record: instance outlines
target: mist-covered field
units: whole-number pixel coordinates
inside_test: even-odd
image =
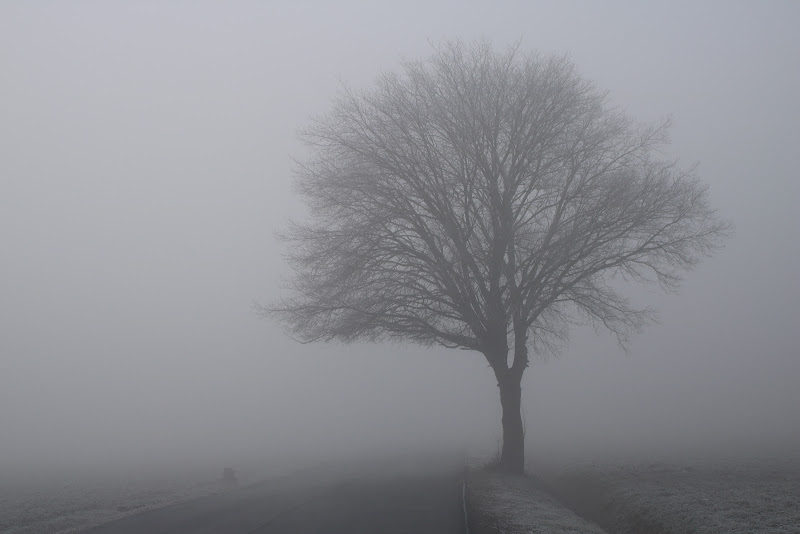
[[[64,534],[77,532],[133,514],[182,502],[209,496],[256,484],[264,480],[287,474],[290,461],[284,461],[278,464],[266,461],[234,470],[235,482],[223,480],[223,469],[163,470],[160,474],[153,469],[127,472],[107,471],[91,475],[75,473],[24,478],[13,476],[0,480],[0,534]]]
[[[800,463],[787,461],[764,461],[755,463],[674,464],[573,466],[557,472],[545,472],[538,480],[565,504],[585,517],[598,523],[610,532],[635,534],[728,533],[732,534],[759,533],[787,534],[800,532]]]
[[[546,533],[550,534],[604,532],[619,534],[687,534],[746,533],[797,534],[800,530],[800,461],[796,458],[744,459],[677,461],[594,461],[545,457],[529,458],[526,476],[508,475],[497,470],[497,456],[483,454],[470,458],[467,480],[467,500],[470,517],[470,531],[480,534]]]
[[[280,462],[265,460],[238,465],[234,470],[235,482],[223,480],[223,466],[218,469],[193,467],[177,469],[166,466],[139,468],[72,471],[55,474],[41,473],[27,477],[17,474],[4,477],[0,482],[0,534],[64,534],[77,532],[133,514],[182,502],[219,494],[292,473],[299,464],[284,457]]]
[[[24,485],[7,481],[0,487],[0,532],[11,534],[63,534],[75,532],[131,514],[185,500],[199,497],[226,490],[223,485],[199,478],[182,477],[169,479],[150,478],[144,479],[131,478],[82,480],[44,481],[34,484]]]

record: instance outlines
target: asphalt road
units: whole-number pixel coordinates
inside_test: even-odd
[[[91,534],[192,534],[345,533],[351,534],[366,533],[463,533],[465,529],[461,497],[462,465],[450,458],[405,458],[387,460],[360,467],[332,465],[289,476],[267,480],[260,484],[132,515],[90,530]]]

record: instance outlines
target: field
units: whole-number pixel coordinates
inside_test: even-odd
[[[168,479],[151,478],[142,479],[121,479],[71,480],[39,482],[34,484],[9,484],[7,480],[0,488],[0,531],[4,534],[66,534],[75,532],[138,512],[227,490],[224,485],[216,482],[206,482],[188,477],[175,477]]]
[[[536,484],[584,517],[600,525],[609,533],[632,534],[680,534],[743,533],[800,534],[800,466],[796,463],[761,463],[756,464],[676,465],[654,464],[635,466],[582,466],[544,473],[536,479]]]
[[[761,461],[752,463],[650,464],[574,464],[569,466],[540,463],[528,466],[533,475],[521,477],[503,475],[483,469],[474,461],[469,476],[468,504],[471,530],[479,534],[545,533],[674,534],[800,534],[800,462]]]

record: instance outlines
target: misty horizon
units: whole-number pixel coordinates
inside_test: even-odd
[[[687,275],[676,295],[632,284],[624,291],[638,304],[654,307],[660,320],[634,337],[626,354],[611,336],[577,326],[558,357],[535,358],[522,383],[527,450],[533,459],[655,459],[796,458],[800,441],[795,407],[800,406],[800,318],[798,180],[793,150],[798,140],[800,73],[794,62],[800,50],[794,29],[800,10],[796,3],[613,4],[510,3],[504,8],[475,4],[458,11],[443,3],[384,7],[363,3],[268,5],[244,2],[225,7],[214,4],[7,4],[0,8],[0,300],[0,475],[172,468],[221,470],[223,466],[322,459],[384,450],[461,448],[493,452],[501,436],[498,385],[480,353],[402,344],[299,344],[253,309],[285,294],[286,249],[275,237],[291,218],[303,219],[306,209],[292,189],[293,159],[304,155],[296,133],[328,108],[341,82],[358,89],[369,88],[379,73],[398,71],[400,60],[428,57],[432,41],[490,39],[499,49],[518,42],[521,49],[569,55],[581,73],[609,92],[610,101],[643,123],[674,117],[668,155],[688,166],[697,161],[713,205],[736,229],[724,248]]]

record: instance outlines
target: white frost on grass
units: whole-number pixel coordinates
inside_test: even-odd
[[[494,531],[506,534],[558,534],[563,533],[602,534],[605,532],[595,525],[584,520],[546,494],[534,487],[532,481],[524,477],[503,475],[498,473],[484,472],[474,472],[470,478],[470,499],[471,513],[477,523],[475,530],[482,531]]]
[[[24,490],[11,487],[0,488],[0,531],[4,534],[71,534],[136,513],[214,494],[227,489],[218,483],[193,483],[185,480],[159,481],[151,480],[125,483],[99,483],[90,485],[62,484]]]
[[[800,467],[795,464],[762,464],[752,465],[680,466],[657,464],[646,466],[596,466],[572,469],[550,477],[548,483],[566,500],[587,508],[586,513],[589,509],[605,511],[604,523],[615,531],[623,534],[645,532],[714,534],[723,532],[729,534],[800,534]]]

